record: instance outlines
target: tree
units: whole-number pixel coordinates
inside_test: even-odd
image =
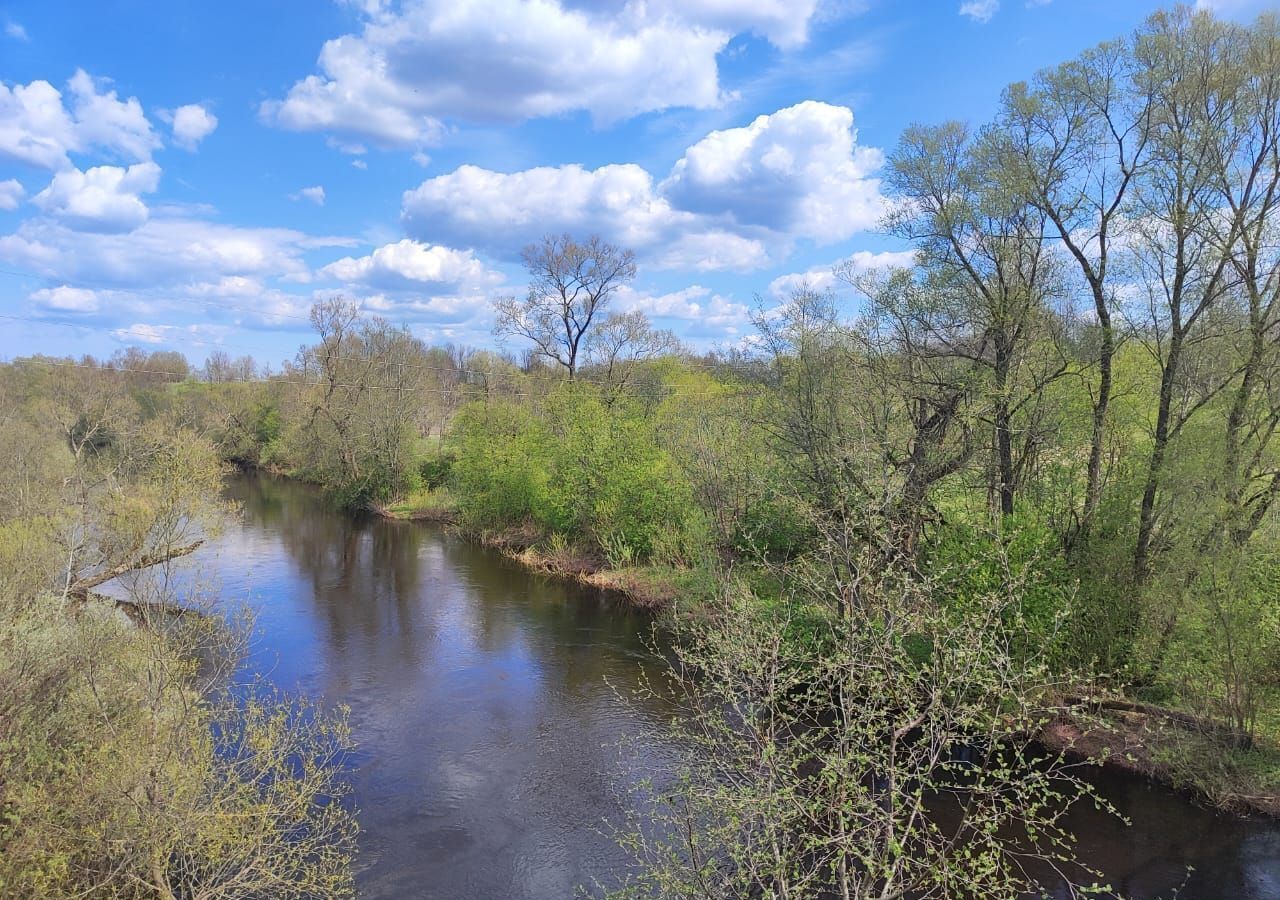
[[[687,752],[673,776],[667,764],[639,789],[651,804],[620,840],[639,862],[639,872],[616,897],[744,898],[924,898],[1040,896],[1072,882],[1091,881],[1097,876],[1072,864],[1074,837],[1064,829],[1062,811],[1074,801],[1098,799],[1062,758],[1045,757],[1032,736],[1043,720],[1039,699],[1051,685],[1042,665],[1043,642],[1027,639],[1017,569],[1002,557],[1007,586],[955,598],[927,579],[890,564],[876,544],[897,539],[868,520],[849,532],[848,521],[828,526],[811,556],[774,572],[783,596],[764,603],[743,585],[732,586],[696,616],[681,619],[671,666],[671,693],[681,707],[673,721]]]
[[[678,350],[680,342],[669,329],[654,329],[642,311],[634,310],[627,312],[615,312],[608,315],[588,338],[586,345],[587,357],[593,367],[599,369],[605,382],[613,388],[615,395],[627,384],[634,363],[639,363]]]
[[[379,317],[363,317],[356,303],[337,297],[313,305],[310,317],[319,337],[319,344],[299,350],[293,373],[306,383],[305,413],[293,432],[294,449],[303,468],[330,490],[341,504],[357,509],[384,500],[398,489],[407,468],[412,422],[399,408],[420,388],[426,369],[425,348],[403,328],[394,327]]]
[[[928,275],[928,289],[910,294],[918,301],[896,312],[919,336],[914,352],[953,357],[990,377],[989,403],[995,465],[993,490],[1002,516],[1013,514],[1016,494],[1037,437],[1035,415],[1046,385],[1066,370],[1060,355],[1035,352],[1053,332],[1048,301],[1057,286],[1052,256],[1045,248],[1046,218],[1043,212],[1000,185],[998,147],[982,136],[975,143],[963,124],[954,122],[935,127],[911,126],[889,159],[889,186],[902,201],[888,220],[890,231],[915,243],[918,264]]]
[[[636,268],[633,251],[621,249],[594,235],[581,244],[566,234],[544,238],[541,243],[528,245],[523,252],[524,265],[532,277],[525,299],[506,297],[495,301],[496,319],[493,332],[500,336],[516,336],[531,341],[538,353],[563,367],[571,380],[576,376],[585,342],[598,322],[603,319],[618,290],[635,278]]]
[[[1091,355],[1098,372],[1096,385],[1092,385],[1092,430],[1085,477],[1084,498],[1074,532],[1087,533],[1102,499],[1104,464],[1118,335],[1113,320],[1118,280],[1113,258],[1125,217],[1125,206],[1135,179],[1147,163],[1153,98],[1132,79],[1133,62],[1128,41],[1107,42],[1056,68],[1040,73],[1032,83],[1016,83],[1006,91],[1002,113],[990,138],[997,147],[1005,183],[1044,214],[1085,282],[1093,308],[1097,347]]]
[[[203,367],[203,376],[206,381],[213,383],[240,381],[249,381],[255,378],[258,372],[257,364],[251,356],[245,355],[233,359],[225,351],[217,350],[209,355]]]

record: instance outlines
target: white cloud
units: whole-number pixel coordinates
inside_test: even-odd
[[[59,282],[150,289],[214,282],[227,277],[309,279],[311,273],[303,258],[304,252],[319,247],[351,244],[343,239],[310,237],[298,231],[272,228],[243,228],[191,218],[153,216],[139,228],[129,233],[80,233],[51,220],[29,220],[11,234],[0,236],[0,261],[27,269],[43,277]]]
[[[10,211],[18,208],[20,202],[25,195],[25,190],[21,183],[14,179],[0,181],[0,211]]]
[[[749,322],[749,309],[743,304],[735,302],[703,286],[696,284],[678,291],[657,295],[641,293],[628,288],[619,294],[619,305],[626,311],[639,311],[657,319],[673,319],[699,323],[712,329],[721,330],[735,330]]]
[[[40,289],[30,294],[30,299],[39,306],[52,311],[87,313],[99,311],[100,302],[98,293],[92,290],[62,285],[57,287]]]
[[[19,41],[26,42],[30,40],[29,36],[24,27],[19,23],[12,21],[8,21],[5,26],[5,34],[9,37]]]
[[[473,246],[509,259],[527,242],[553,232],[596,233],[645,255],[644,262],[661,267],[698,270],[759,268],[801,237],[828,244],[875,225],[882,209],[878,181],[870,175],[882,162],[880,151],[856,146],[852,113],[846,108],[808,101],[757,119],[747,127],[714,132],[689,149],[661,183],[638,164],[619,164],[588,170],[576,164],[501,173],[469,165],[427,180],[403,196],[402,222],[412,237],[453,246]]]
[[[138,323],[126,328],[115,329],[111,333],[114,338],[123,343],[135,343],[158,344],[166,342],[171,334],[176,330],[174,326],[166,326]]]
[[[38,80],[26,85],[0,83],[0,155],[23,163],[56,170],[72,167],[68,154],[96,148],[130,161],[145,161],[160,144],[137,99],[120,100],[115,91],[99,92],[93,79],[81,69],[69,81],[70,107],[64,104],[63,94],[46,81]]]
[[[217,118],[202,106],[197,104],[188,104],[174,110],[172,118],[172,131],[175,144],[187,150],[195,150],[199,143],[216,129],[218,122]]]
[[[353,167],[363,171],[368,169],[368,165],[366,161],[362,159],[354,159],[350,162]]]
[[[432,143],[441,136],[443,118],[513,121],[585,110],[602,124],[673,107],[711,108],[723,101],[716,58],[734,34],[754,31],[784,49],[803,44],[819,0],[629,0],[621,5],[563,0],[410,0],[394,11],[384,4],[363,4],[364,30],[328,41],[320,51],[319,72],[296,83],[283,100],[264,103],[260,111],[267,121],[295,130],[319,130],[367,138],[384,146],[413,147]]]
[[[390,289],[432,287],[450,289],[464,286],[471,289],[480,289],[501,284],[505,276],[487,269],[471,250],[457,250],[441,246],[434,246],[405,239],[378,248],[369,255],[357,258],[345,257],[322,268],[319,274],[352,284],[361,284]]]
[[[701,272],[721,270],[746,271],[763,267],[771,263],[771,252],[764,239],[746,237],[721,230],[681,234],[664,247],[658,248],[651,262],[658,268]]]
[[[848,266],[856,273],[911,266],[915,259],[915,251],[886,251],[882,252],[856,251],[848,257],[827,266],[813,268],[803,272],[791,273],[776,277],[770,283],[767,293],[780,300],[788,299],[794,291],[803,286],[819,291],[837,288],[836,269]]]
[[[770,115],[762,115],[745,127],[713,132],[687,150],[659,189],[678,207],[693,212],[725,215],[738,225],[755,226],[825,242],[843,239],[875,225],[883,212],[878,180],[870,177],[884,162],[879,149],[858,147],[850,109],[809,100]]]
[[[576,164],[553,167],[540,167],[507,174],[467,165],[423,182],[419,187],[403,195],[403,221],[410,234],[428,240],[437,232],[442,243],[481,247],[508,258],[542,234],[566,230],[601,232],[628,246],[639,247],[655,243],[676,214],[667,202],[655,194],[652,176],[637,164],[607,165],[593,171]]]
[[[966,0],[959,6],[959,13],[970,18],[976,22],[984,24],[990,21],[998,11],[1000,6],[1000,0]]]
[[[291,200],[307,200],[314,203],[319,206],[323,206],[326,199],[326,193],[324,187],[317,185],[303,188],[289,196]]]
[[[151,152],[159,147],[161,143],[145,116],[138,100],[133,97],[121,101],[114,90],[99,93],[94,79],[82,70],[78,70],[68,83],[73,99],[72,108],[82,146],[95,146],[114,152],[125,158],[139,161],[149,159]]]
[[[102,166],[91,168],[85,173],[74,167],[57,173],[48,187],[33,197],[33,203],[47,214],[75,230],[110,233],[132,231],[147,222],[149,211],[138,195],[156,191],[161,173],[159,166],[152,162],[144,162],[128,167]]]
[[[46,81],[34,81],[27,85],[16,84],[12,88],[0,82],[0,155],[24,163],[52,169],[69,165],[67,150],[79,146],[75,123],[64,108],[60,92]]]

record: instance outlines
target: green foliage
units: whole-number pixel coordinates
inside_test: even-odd
[[[772,561],[783,561],[793,558],[809,548],[817,536],[811,512],[797,498],[776,497],[763,497],[749,505],[737,525],[733,540],[734,550],[746,558],[763,557]]]
[[[1057,885],[1039,881],[1031,858],[1087,889],[1096,873],[1059,864],[1073,856],[1074,838],[1063,828],[1060,811],[1078,797],[1095,799],[1092,789],[1059,760],[1042,760],[1032,737],[1043,719],[1038,699],[1046,672],[1043,656],[1011,654],[1012,646],[1035,647],[1018,612],[1024,604],[1016,588],[975,589],[961,610],[949,601],[947,588],[865,552],[869,530],[864,523],[851,532],[826,528],[808,559],[779,569],[780,596],[762,599],[739,582],[713,598],[700,615],[681,621],[671,678],[683,714],[673,723],[686,750],[673,776],[666,764],[638,789],[649,805],[621,840],[640,865],[617,898],[680,897],[1005,897],[1037,895]],[[1034,834],[1032,842],[1006,840],[1011,832]],[[878,534],[871,543],[892,543],[892,534]],[[982,574],[960,580],[981,586]],[[953,753],[959,747],[971,748],[967,759]]]
[[[452,468],[456,460],[456,455],[445,452],[438,452],[431,455],[424,457],[419,461],[417,470],[422,486],[429,490],[434,490],[443,486],[449,482]]]
[[[462,408],[454,422],[449,445],[458,457],[451,469],[451,486],[460,499],[465,520],[474,528],[494,528],[545,519],[550,509],[549,479],[550,459],[548,448],[550,442],[545,430],[525,407],[511,402],[496,402],[487,404],[478,403]]]
[[[222,466],[214,446],[188,427],[194,406],[208,395],[153,386],[144,397],[113,375],[80,368],[47,372],[0,368],[0,452],[7,461],[0,479],[0,896],[67,898],[277,897],[302,899],[351,896],[355,824],[344,797],[341,757],[350,742],[345,720],[269,692],[247,697],[231,681],[244,645],[242,631],[217,615],[202,614],[198,596],[184,596],[178,612],[168,569],[221,527],[228,509],[220,499]],[[95,590],[131,575],[110,601]]]
[[[1029,642],[1017,652],[1039,655],[1046,649],[1054,649],[1057,663],[1063,663],[1064,643],[1070,637],[1061,631],[1065,620],[1072,612],[1076,591],[1072,572],[1061,554],[1058,536],[1030,514],[1008,519],[997,529],[955,523],[938,529],[926,547],[923,566],[947,604],[961,616],[970,598],[1005,591],[1017,599],[1003,608],[1007,626],[1013,628]]]
[[[592,545],[617,566],[647,560],[684,561],[700,552],[706,541],[705,526],[681,472],[659,444],[648,420],[635,408],[623,402],[608,404],[588,385],[566,384],[552,392],[540,417],[526,407],[510,402],[474,404],[461,411],[454,425],[449,447],[457,457],[451,468],[452,485],[465,518],[473,527],[492,529],[526,524]]]

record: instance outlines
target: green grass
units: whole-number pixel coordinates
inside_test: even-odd
[[[451,520],[457,512],[457,502],[446,486],[434,489],[423,488],[413,492],[406,496],[388,503],[379,510],[382,514],[392,518],[405,519],[428,519]]]

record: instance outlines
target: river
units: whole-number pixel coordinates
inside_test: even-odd
[[[282,687],[348,706],[358,750],[353,760],[354,795],[362,827],[357,879],[362,898],[440,898],[444,900],[512,900],[572,897],[577,886],[615,885],[628,864],[607,833],[635,807],[630,788],[640,771],[662,767],[678,756],[664,725],[672,712],[657,701],[630,698],[645,676],[661,676],[661,662],[649,648],[652,620],[611,597],[531,574],[500,555],[431,526],[342,516],[328,509],[312,489],[296,483],[244,475],[231,480],[228,493],[243,506],[243,517],[198,554],[201,570],[226,604],[249,604],[258,625],[249,663]],[[1214,815],[1139,779],[1106,775],[1099,782],[1106,795],[1134,822],[1130,828],[1081,807],[1071,816],[1081,858],[1102,869],[1125,896],[1143,899],[1178,894],[1186,900],[1269,900],[1280,897],[1280,826]]]

